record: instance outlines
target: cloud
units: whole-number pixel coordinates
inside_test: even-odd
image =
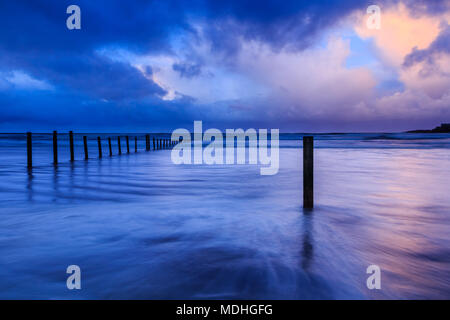
[[[427,48],[419,49],[415,46],[412,50],[404,59],[401,70],[399,72],[399,77],[408,88],[424,93],[435,99],[442,99],[445,95],[450,94],[450,26],[445,22],[441,24],[441,30],[437,37],[433,40]]]
[[[439,34],[441,21],[434,16],[416,13],[416,16],[412,13],[410,7],[401,2],[396,3],[398,4],[382,8],[381,15],[381,27],[379,30],[375,29],[370,29],[366,27],[366,21],[367,17],[363,14],[358,14],[355,30],[359,36],[365,39],[370,38],[374,39],[376,47],[380,56],[387,65],[397,67],[403,63],[405,56],[409,54],[414,48],[421,49],[427,48]]]
[[[201,72],[201,68],[202,68],[200,64],[194,63],[183,62],[181,63],[175,63],[172,65],[172,69],[180,74],[180,77],[192,78],[198,76]]]
[[[75,31],[67,30],[65,23],[67,2],[61,1],[42,0],[38,2],[31,0],[3,1],[0,6],[0,15],[3,27],[0,33],[1,45],[11,51],[30,51],[37,48],[45,52],[66,51],[90,51],[106,44],[113,44],[126,47],[135,52],[170,52],[170,40],[175,32],[193,32],[190,21],[205,21],[210,27],[211,40],[219,47],[227,41],[216,37],[238,32],[247,39],[253,39],[272,43],[276,46],[292,44],[295,39],[295,47],[304,46],[303,42],[307,43],[313,35],[324,27],[332,25],[348,12],[361,7],[360,1],[352,0],[344,2],[337,0],[305,1],[289,0],[280,5],[279,1],[233,0],[226,1],[204,0],[129,1],[98,1],[78,0],[77,5],[81,8],[82,22],[81,30]],[[228,25],[227,21],[235,22]]]
[[[50,84],[45,81],[40,80],[36,79],[25,73],[19,70],[15,70],[13,71],[0,73],[0,91],[3,86],[3,90],[9,89],[12,90],[16,89],[35,90],[51,90],[54,88]]]
[[[365,11],[367,4],[356,0],[298,1],[207,0],[127,1],[78,1],[82,14],[82,30],[68,31],[65,25],[67,3],[44,0],[38,2],[25,0],[0,2],[0,85],[1,121],[3,129],[12,124],[44,124],[110,126],[162,128],[201,119],[218,127],[238,125],[271,126],[295,130],[310,127],[334,129],[345,128],[385,128],[385,122],[394,118],[405,124],[414,117],[432,119],[445,115],[449,84],[448,36],[442,26],[450,17],[448,1],[380,0],[382,8],[382,30],[375,31],[365,28]],[[347,63],[352,57],[352,37],[362,37],[367,50],[374,50],[375,67],[362,64],[350,68]],[[391,90],[380,90],[385,85]],[[42,111],[52,116],[43,117]]]
[[[94,98],[119,101],[137,99],[152,95],[161,96],[165,95],[165,91],[155,83],[147,78],[138,70],[129,64],[110,60],[106,57],[94,53],[92,54],[67,54],[56,59],[52,56],[37,54],[31,57],[18,54],[11,60],[7,67],[22,70],[26,70],[29,75],[16,76],[15,83],[27,81],[30,87],[32,81],[26,77],[38,77],[58,88],[62,90],[76,91],[87,94]],[[40,87],[42,88],[45,83],[41,81]],[[33,80],[34,86],[38,84],[36,80]]]
[[[417,63],[425,61],[429,64],[434,64],[434,59],[437,55],[446,54],[450,54],[450,26],[446,25],[440,33],[438,37],[432,42],[428,48],[424,49],[413,48],[413,51],[405,57],[403,64],[404,67],[410,67]]]
[[[311,48],[300,52],[283,51],[279,52],[274,52],[264,45],[255,43],[245,45],[239,58],[239,65],[246,73],[251,74],[255,81],[261,81],[267,87],[272,88],[271,93],[272,99],[283,102],[272,107],[273,112],[283,112],[287,118],[299,119],[334,116],[343,117],[351,117],[353,113],[349,111],[363,100],[372,96],[376,82],[368,68],[353,68],[348,70],[345,66],[345,62],[350,52],[349,42],[338,38],[330,38],[326,47]]]
[[[420,119],[432,127],[434,122],[443,122],[449,118],[450,94],[450,56],[449,51],[450,41],[448,24],[450,20],[450,7],[448,2],[425,2],[421,1],[414,3],[409,0],[382,8],[382,25],[380,30],[370,30],[363,27],[364,17],[359,17],[355,30],[362,38],[373,39],[375,49],[379,55],[382,64],[379,68],[391,69],[397,74],[397,78],[404,87],[386,95],[377,97],[367,103],[374,112],[373,119],[380,118],[390,122],[394,121],[415,123]]]

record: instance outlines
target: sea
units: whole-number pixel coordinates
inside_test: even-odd
[[[276,175],[260,175],[260,164],[174,164],[169,149],[145,151],[145,134],[121,133],[122,155],[118,155],[117,134],[75,134],[75,162],[69,160],[69,139],[67,134],[58,134],[58,165],[53,164],[52,135],[33,133],[33,169],[27,169],[26,134],[0,134],[0,299],[450,299],[450,134],[376,133],[314,134],[314,210],[303,210],[302,133],[280,135],[279,170]],[[70,290],[67,285],[70,265],[79,266],[81,288]],[[380,289],[370,288],[367,283],[372,274],[367,269],[374,265],[380,269]],[[87,135],[89,159],[84,160],[83,135]],[[97,136],[101,136],[103,157],[98,157]],[[108,153],[107,137],[112,137],[112,157]],[[170,134],[151,134],[151,138],[170,138]],[[126,150],[125,135],[130,136],[130,154]],[[138,137],[138,152],[135,152],[134,137]]]

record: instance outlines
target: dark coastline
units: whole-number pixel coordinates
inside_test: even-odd
[[[416,130],[408,131],[405,133],[450,133],[450,123],[442,123],[441,126],[437,127],[431,130]]]

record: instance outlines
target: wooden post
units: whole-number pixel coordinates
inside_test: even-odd
[[[57,131],[53,131],[53,161],[54,165],[57,165],[58,161],[58,155],[57,138]]]
[[[121,155],[122,153],[121,149],[120,136],[118,136],[118,154]]]
[[[30,170],[32,167],[32,136],[31,132],[27,132],[27,166]]]
[[[148,133],[146,136],[146,151],[149,151],[150,149],[149,138],[150,140]]]
[[[314,152],[313,141],[313,136],[304,136],[303,139],[303,207],[308,209],[312,209],[314,205],[313,179],[314,165],[313,156]]]
[[[129,144],[129,136],[126,136],[126,141],[127,151],[128,155],[130,153]]]
[[[162,139],[157,139],[159,140],[159,144],[158,149],[162,149]]]
[[[99,158],[102,158],[102,152],[101,139],[99,135],[97,139],[98,144],[98,148]]]
[[[73,162],[74,160],[74,146],[73,135],[73,131],[69,131],[69,135],[70,151],[70,161]]]
[[[111,158],[112,154],[112,150],[111,139],[112,138],[108,137],[109,151],[109,155]]]
[[[135,153],[139,152],[138,151],[137,142],[137,137],[135,137]]]
[[[87,141],[87,137],[85,136],[83,136],[84,151],[85,155],[85,160],[88,160],[88,152]]]
[[[156,150],[155,137],[153,137],[153,150]]]

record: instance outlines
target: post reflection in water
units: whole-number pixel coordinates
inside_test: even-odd
[[[313,240],[313,218],[314,214],[313,210],[308,209],[304,209],[303,216],[303,222],[302,227],[303,225],[302,246],[302,268],[307,272],[312,262],[314,253]]]
[[[59,187],[58,189],[59,181],[58,183],[59,177],[59,170],[58,165],[54,164],[53,171],[53,197],[52,201],[55,202],[58,200],[59,194]]]
[[[33,180],[34,176],[33,175],[32,168],[28,168],[27,171],[27,177],[26,188],[28,197],[28,201],[30,201],[30,203],[33,199]]]

